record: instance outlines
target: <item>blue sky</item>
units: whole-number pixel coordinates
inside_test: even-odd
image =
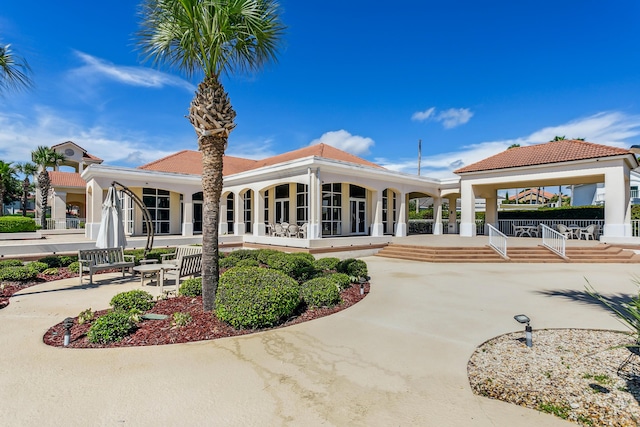
[[[637,0],[597,1],[591,0],[535,1],[443,1],[411,0],[397,4],[362,0],[313,2],[281,0],[282,21],[288,26],[278,62],[255,74],[222,78],[237,114],[237,126],[230,137],[227,155],[261,158],[323,141],[394,170],[416,174],[418,140],[422,138],[422,176],[453,177],[452,170],[502,151],[512,143],[524,145],[545,142],[558,135],[621,147],[640,144],[640,4]],[[18,162],[30,160],[30,152],[39,145],[52,145],[71,140],[111,165],[137,166],[183,149],[197,150],[195,133],[185,116],[200,76],[189,80],[175,70],[155,69],[141,61],[135,46],[135,32],[138,28],[137,1],[122,0],[105,2],[34,0],[28,8],[18,1],[4,2],[0,10],[0,43],[10,43],[15,51],[29,60],[36,86],[32,91],[6,94],[0,101],[0,160]]]

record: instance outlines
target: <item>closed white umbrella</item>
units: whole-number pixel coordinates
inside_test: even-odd
[[[117,196],[115,188],[110,186],[106,198],[102,206],[102,218],[100,228],[97,236],[96,245],[97,248],[103,248],[126,247],[126,239],[124,231],[124,226],[119,198]]]

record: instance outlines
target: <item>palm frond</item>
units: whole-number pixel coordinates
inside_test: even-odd
[[[30,77],[31,69],[26,59],[15,55],[11,48],[11,44],[0,45],[0,95],[7,90],[18,90],[31,88],[33,83]]]

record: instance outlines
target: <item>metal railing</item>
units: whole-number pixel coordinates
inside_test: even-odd
[[[84,218],[76,218],[74,217],[72,218],[61,219],[49,218],[46,219],[46,229],[51,230],[79,229],[83,229],[86,219]],[[35,222],[37,226],[41,226],[40,218],[34,218]]]
[[[488,230],[489,238],[489,245],[501,255],[505,258],[507,258],[507,241],[508,237],[506,235],[490,224],[486,224],[485,228]]]
[[[408,230],[409,234],[433,234],[433,224],[436,222],[432,219],[410,219],[408,222]],[[444,218],[442,222],[443,226],[443,234],[459,234],[460,220],[457,219],[451,231],[449,228],[449,220]],[[485,225],[484,220],[476,220],[476,235],[485,235]]]
[[[514,236],[514,226],[528,226],[532,225],[536,226],[540,224],[545,225],[550,228],[555,228],[559,223],[569,227],[586,227],[590,225],[600,225],[599,229],[602,230],[604,223],[604,219],[551,219],[545,220],[518,219],[514,220],[498,220],[498,229],[505,234],[509,236]],[[638,227],[640,228],[640,223]]]
[[[540,224],[542,229],[542,244],[549,249],[555,253],[565,258],[566,248],[566,243],[567,237],[547,226],[543,224]]]

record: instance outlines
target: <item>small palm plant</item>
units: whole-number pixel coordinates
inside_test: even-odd
[[[618,320],[630,329],[635,340],[635,344],[625,346],[636,349],[640,349],[640,293],[629,301],[621,303],[619,306],[613,304],[612,302],[601,295],[594,289],[587,280],[586,290],[587,294],[594,298],[611,310]],[[640,278],[635,276],[632,280],[640,289]]]

